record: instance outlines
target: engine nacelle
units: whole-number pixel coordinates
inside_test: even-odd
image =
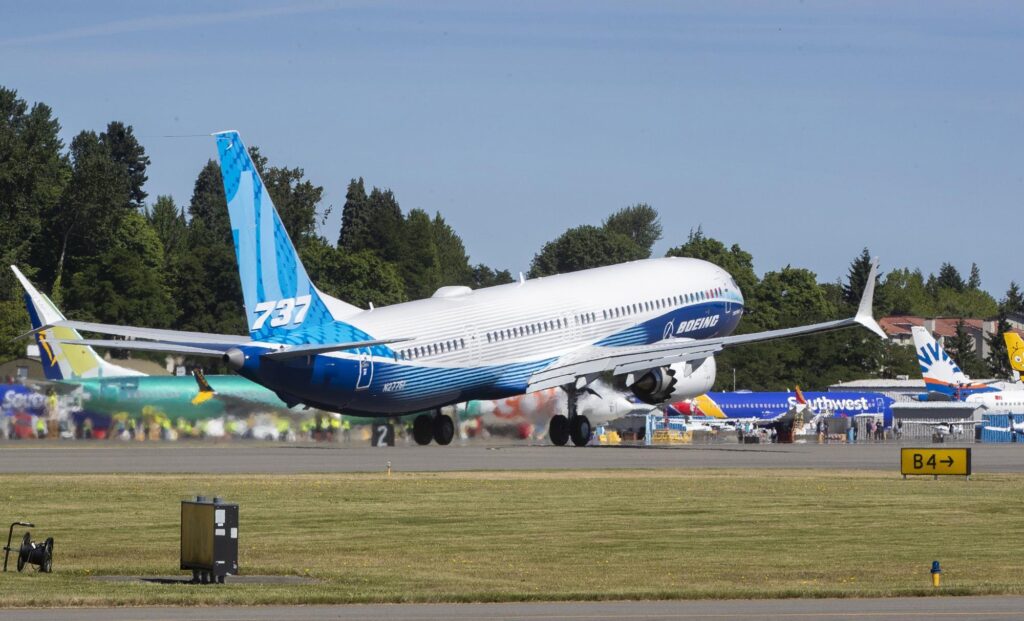
[[[651,405],[656,405],[670,401],[691,398],[707,392],[713,386],[716,376],[716,363],[714,357],[710,356],[705,358],[684,363],[677,363],[651,370],[643,374],[628,387],[641,400]]]

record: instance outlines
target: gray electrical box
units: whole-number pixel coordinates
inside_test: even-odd
[[[211,500],[198,495],[194,500],[182,501],[181,508],[180,566],[181,570],[193,570],[193,582],[208,583],[215,582],[224,583],[226,575],[238,575],[238,539],[239,509],[237,504],[224,502],[216,496]]]

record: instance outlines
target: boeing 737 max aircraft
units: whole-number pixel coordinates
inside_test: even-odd
[[[548,436],[557,444],[588,442],[591,422],[576,412],[576,394],[605,372],[624,376],[634,393],[652,404],[706,393],[715,380],[715,353],[726,347],[862,325],[884,338],[871,313],[877,261],[871,270],[856,317],[798,327],[730,337],[743,313],[743,297],[731,275],[709,262],[683,258],[650,259],[475,290],[464,287],[442,287],[431,298],[364,310],[323,294],[309,279],[237,131],[215,133],[236,251],[249,329],[248,337],[162,330],[68,321],[59,325],[137,340],[84,340],[90,345],[220,356],[240,374],[275,391],[284,402],[367,416],[394,416],[475,399],[496,399],[558,386],[566,389],[568,414],[552,417]],[[451,442],[454,424],[446,415],[418,416],[413,435],[419,444]]]

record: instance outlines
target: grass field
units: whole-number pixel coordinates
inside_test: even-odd
[[[355,475],[254,476],[107,475],[0,475],[0,519],[35,521],[34,538],[55,537],[55,573],[0,575],[0,606],[51,605],[234,604],[674,598],[872,596],[930,594],[930,561],[940,559],[945,571],[942,592],[958,594],[1024,593],[1019,536],[1023,526],[1024,476],[982,475],[973,480],[901,480],[890,472],[728,471],[624,471]],[[240,564],[244,574],[309,575],[315,584],[197,586],[94,581],[96,575],[172,575],[177,573],[179,500],[197,493],[219,494],[241,505]]]

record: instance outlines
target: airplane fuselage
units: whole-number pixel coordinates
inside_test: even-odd
[[[160,414],[173,419],[182,418],[193,421],[219,417],[229,413],[230,409],[216,396],[193,402],[198,393],[196,381],[191,376],[132,376],[128,377],[93,378],[72,380],[71,384],[81,386],[83,393],[83,410],[112,415],[126,413],[134,417]],[[227,375],[207,376],[208,382],[215,391],[252,403],[256,407],[263,403],[269,412],[287,407],[270,391],[242,377]]]
[[[967,403],[971,403],[990,410],[1001,411],[1018,414],[1024,412],[1024,390],[1004,390],[997,392],[990,392],[971,395],[966,398]]]
[[[790,392],[709,392],[693,401],[702,414],[716,418],[770,420],[783,416],[797,404],[797,394]],[[806,392],[802,394],[813,412],[826,412],[837,416],[882,415],[886,426],[891,425],[892,415],[891,406],[894,400],[879,393],[843,392]],[[684,414],[695,414],[693,404],[685,403],[672,406]]]
[[[365,311],[339,319],[376,339],[416,337],[400,344],[275,361],[260,356],[267,346],[256,343],[241,348],[247,357],[239,373],[276,391],[287,404],[302,403],[324,409],[362,415],[398,415],[470,400],[502,398],[526,392],[530,376],[562,357],[587,347],[643,345],[669,338],[702,339],[731,334],[743,314],[743,297],[729,274],[713,264],[696,259],[666,258],[625,263],[476,290],[460,287],[443,288],[431,298]]]

